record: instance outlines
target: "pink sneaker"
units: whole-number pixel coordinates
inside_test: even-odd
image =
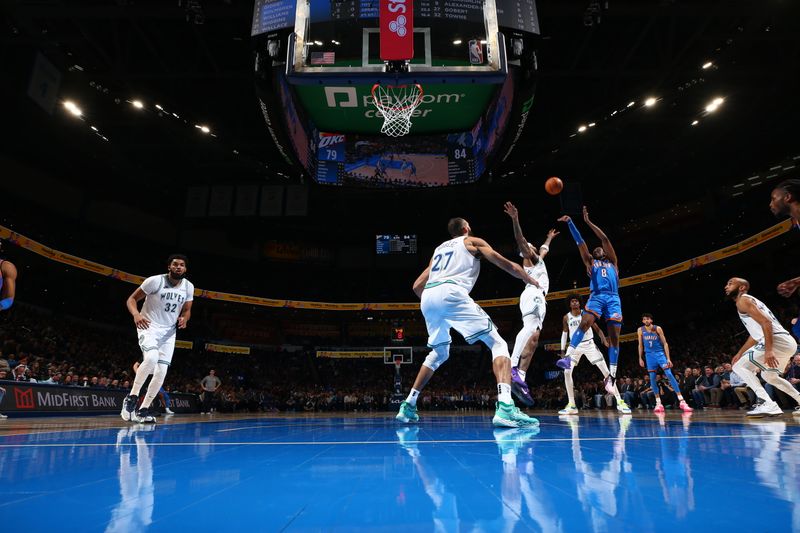
[[[663,414],[665,411],[665,409],[663,405],[662,404],[658,404],[654,409],[653,413],[654,412],[656,414]]]
[[[680,409],[685,413],[689,413],[693,412],[693,410],[685,401],[681,401],[679,405]]]

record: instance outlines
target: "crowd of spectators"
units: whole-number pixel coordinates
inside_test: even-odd
[[[294,350],[256,350],[250,355],[224,355],[178,350],[165,383],[166,390],[201,394],[203,377],[213,368],[220,380],[214,395],[214,405],[206,404],[203,410],[295,412],[328,411],[378,411],[390,409],[394,368],[379,359],[318,359],[313,349],[301,348]],[[132,364],[141,358],[133,327],[115,327],[71,318],[22,304],[0,316],[0,380],[26,381],[65,386],[129,389],[133,378]],[[675,374],[684,397],[694,408],[748,409],[755,401],[754,395],[731,370],[730,359],[744,339],[735,321],[716,325],[707,336],[673,332],[669,338]],[[419,398],[421,409],[478,410],[494,406],[495,387],[489,354],[454,346],[450,360],[438,370],[435,379]],[[539,409],[557,410],[567,403],[562,374],[553,371],[556,355],[539,349],[529,372],[532,393]],[[656,403],[647,372],[638,366],[634,344],[623,345],[618,383],[621,395],[633,409],[651,409]],[[574,371],[577,407],[584,409],[614,409],[614,398],[606,393],[597,369],[584,360]],[[658,374],[658,391],[666,408],[677,407],[677,395],[663,374]],[[800,391],[800,354],[784,370],[785,376]],[[767,392],[785,408],[793,408],[793,401],[766,383]],[[404,389],[412,382],[419,363],[401,367]]]

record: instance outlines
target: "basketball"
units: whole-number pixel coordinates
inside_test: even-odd
[[[551,195],[557,195],[562,191],[563,187],[563,183],[561,179],[557,177],[549,177],[545,183],[545,190]]]

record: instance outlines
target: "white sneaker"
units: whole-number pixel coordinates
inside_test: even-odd
[[[747,416],[755,417],[772,416],[779,416],[783,414],[783,411],[777,403],[773,401],[760,403],[752,410],[747,412]]]
[[[167,408],[165,410],[165,414],[171,415],[176,414],[171,409]]]
[[[571,415],[578,414],[578,410],[574,403],[569,403],[565,408],[561,409],[558,413],[560,415]]]
[[[0,414],[0,419],[7,419],[8,417],[8,416],[1,413]],[[796,412],[798,413],[796,414],[800,414],[800,410]]]
[[[800,405],[798,405],[794,410],[792,414],[795,416],[800,416]]]

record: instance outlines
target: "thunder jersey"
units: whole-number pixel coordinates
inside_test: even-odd
[[[569,333],[569,338],[571,339],[577,330],[580,324],[582,319],[582,315],[580,314],[576,316],[570,312],[566,314],[567,318],[567,322]],[[593,332],[591,327],[586,330],[586,331],[582,342],[591,341],[593,340]]]
[[[789,334],[763,302],[748,294],[740,296],[742,297],[752,299],[760,311],[770,319],[772,326],[773,334]],[[760,343],[764,340],[764,334],[762,328],[750,315],[739,312],[739,317],[750,335],[753,339]]]
[[[141,314],[151,322],[151,327],[162,328],[174,328],[184,303],[193,300],[194,285],[184,278],[175,287],[170,284],[167,274],[148,277],[140,287],[146,295]]]
[[[430,288],[445,283],[456,284],[470,292],[477,280],[480,270],[480,261],[467,250],[465,243],[466,235],[444,242],[435,249],[428,280],[424,288]]]
[[[644,325],[640,327],[644,349],[645,354],[664,353],[664,348],[657,331],[657,325],[652,325],[652,331],[648,331]]]
[[[546,296],[549,290],[549,278],[546,266],[543,260],[539,259],[537,263],[530,267],[524,267],[525,272],[539,283],[541,289]],[[536,287],[532,285],[526,285],[526,288],[531,287]]]
[[[611,261],[593,259],[590,274],[590,290],[593,294],[598,293],[611,293],[618,294],[619,283],[617,269]]]

